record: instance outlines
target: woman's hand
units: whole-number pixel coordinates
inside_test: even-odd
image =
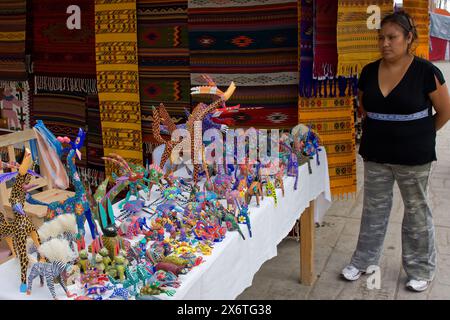
[[[435,76],[436,85],[437,89],[429,94],[431,100],[436,113],[434,116],[435,122],[435,127],[437,131],[443,127],[447,122],[450,118],[450,97],[448,89],[446,84],[441,85]]]

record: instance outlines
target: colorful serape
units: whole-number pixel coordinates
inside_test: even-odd
[[[298,85],[297,12],[297,4],[295,0],[252,0],[248,1],[236,0],[190,0],[188,6],[188,15],[191,79],[191,86],[206,84],[199,75],[208,73],[221,89],[226,89],[233,80],[238,87],[227,104],[231,106],[241,104],[241,112],[236,114],[234,118],[238,127],[280,128],[290,128],[297,124]],[[193,106],[199,101],[197,97],[192,99]]]
[[[104,156],[103,149],[102,132],[98,96],[89,96],[86,98],[87,116],[87,135],[85,143],[87,150],[87,168],[88,172],[87,176],[89,177],[90,185],[97,186],[101,181],[104,176],[105,166],[104,160],[101,158]]]
[[[96,94],[97,90],[96,85],[95,43],[94,4],[92,0],[40,0],[32,2],[33,24],[33,47],[32,52],[35,89],[35,93],[62,92],[78,92],[86,94]],[[67,23],[72,21],[66,9],[73,5],[80,7],[81,22],[80,29],[69,29]]]
[[[308,125],[318,133],[326,149],[328,159],[331,190],[333,196],[338,197],[348,195],[352,195],[356,193],[356,159],[353,97],[339,97],[337,98],[304,98],[299,101],[299,122]]]
[[[27,77],[25,58],[25,45],[26,23],[26,0],[2,0],[0,3],[0,80],[25,81]]]
[[[429,1],[421,0],[403,0],[403,8],[406,12],[410,14],[416,26],[418,35],[418,39],[413,45],[412,49],[414,54],[425,59],[429,59],[429,27],[430,23],[429,12]]]
[[[138,58],[137,45],[136,0],[95,0],[97,82],[104,150],[104,154],[114,153],[119,154],[131,163],[142,164],[143,160],[142,149],[141,116],[139,89]],[[107,164],[106,173],[109,177],[111,173],[111,166]]]
[[[381,58],[378,46],[378,31],[375,29],[369,29],[367,24],[370,16],[367,12],[368,7],[372,5],[378,6],[381,11],[381,19],[385,16],[393,11],[393,0],[339,0],[338,5],[337,39],[338,55],[338,76],[350,77],[359,75],[363,67],[368,63]]]
[[[163,103],[175,123],[185,122],[186,118],[184,108],[190,109],[190,82],[189,59],[187,0],[137,0],[138,49],[140,95],[142,118],[142,128],[143,140],[146,147],[144,151],[144,160],[151,159],[152,146],[155,142],[152,136],[152,107]]]
[[[314,52],[313,67],[313,78],[318,80],[333,79],[336,75],[338,60],[336,35],[338,0],[314,0],[315,15],[313,37]]]

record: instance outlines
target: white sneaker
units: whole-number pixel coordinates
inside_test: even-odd
[[[348,265],[342,270],[341,274],[346,280],[350,281],[354,281],[360,278],[360,277],[363,272],[358,269],[352,265]]]
[[[406,285],[407,288],[413,291],[420,292],[425,290],[428,288],[429,282],[424,280],[416,280],[412,279],[407,282]]]

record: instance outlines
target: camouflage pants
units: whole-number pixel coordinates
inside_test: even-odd
[[[398,183],[405,209],[402,224],[402,256],[403,266],[409,279],[432,281],[436,266],[435,233],[431,211],[427,201],[427,188],[431,167],[431,163],[423,165],[413,166],[382,164],[366,161],[364,165],[364,195],[363,210],[359,237],[357,246],[350,263],[363,272],[371,265],[378,265],[387,228],[392,205],[394,180]]]

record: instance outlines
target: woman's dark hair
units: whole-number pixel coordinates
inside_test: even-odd
[[[410,31],[412,34],[412,41],[410,45],[408,46],[408,50],[409,50],[413,42],[418,39],[418,35],[417,31],[416,26],[411,16],[406,12],[402,10],[401,10],[388,15],[383,18],[380,25],[382,27],[387,23],[393,23],[399,26],[403,29],[403,33],[406,39],[406,36],[407,38]]]

